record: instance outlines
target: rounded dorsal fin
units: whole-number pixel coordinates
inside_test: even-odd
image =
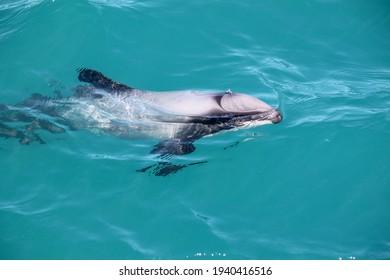
[[[91,84],[95,87],[106,91],[112,93],[124,92],[133,90],[132,89],[132,88],[126,85],[116,82],[109,78],[103,75],[102,73],[95,70],[90,69],[86,68],[80,68],[82,69],[78,69],[79,75],[78,74],[78,79],[83,82],[86,82]]]

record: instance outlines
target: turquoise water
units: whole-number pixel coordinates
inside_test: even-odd
[[[0,259],[352,259],[390,259],[390,51],[390,5],[388,1],[162,1],[88,0],[81,1],[1,0],[0,8],[0,103],[14,104],[36,93],[54,97],[56,91],[67,97],[78,84],[76,68],[90,67],[131,86],[151,90],[232,90],[253,95],[280,109],[284,117],[283,123],[219,134],[197,140],[195,153],[174,159],[175,163],[186,164],[208,161],[204,164],[192,165],[164,178],[136,171],[156,163],[157,158],[149,153],[157,142],[153,140],[130,141],[87,131],[70,131],[55,135],[44,131],[38,132],[46,144],[21,145],[16,139],[0,138]]]

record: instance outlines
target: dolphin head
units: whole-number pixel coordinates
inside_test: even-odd
[[[234,93],[227,91],[222,97],[220,103],[221,108],[234,116],[232,119],[236,126],[256,126],[264,124],[268,124],[272,123],[274,124],[278,123],[282,121],[282,116],[279,111],[261,100],[252,96],[246,94],[238,93]]]

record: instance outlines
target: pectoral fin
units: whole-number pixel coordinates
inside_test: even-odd
[[[187,141],[179,139],[168,139],[157,144],[151,152],[152,154],[171,155],[184,155],[192,153],[196,149],[192,142]]]

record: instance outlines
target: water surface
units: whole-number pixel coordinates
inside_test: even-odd
[[[390,6],[387,1],[183,1],[94,0],[84,1],[4,0],[0,4],[0,103],[17,103],[35,93],[53,97],[59,92],[66,97],[72,94],[71,89],[78,85],[76,68],[90,67],[133,87],[154,90],[231,90],[255,96],[280,109],[284,116],[283,123],[220,134],[196,141],[196,153],[174,159],[176,164],[207,163],[188,167],[168,176],[160,177],[136,171],[156,163],[158,159],[149,153],[157,142],[153,140],[129,141],[87,131],[70,131],[56,135],[43,131],[38,132],[47,144],[20,145],[17,140],[0,138],[0,258],[5,259],[346,259],[390,259],[390,146],[390,54]]]

